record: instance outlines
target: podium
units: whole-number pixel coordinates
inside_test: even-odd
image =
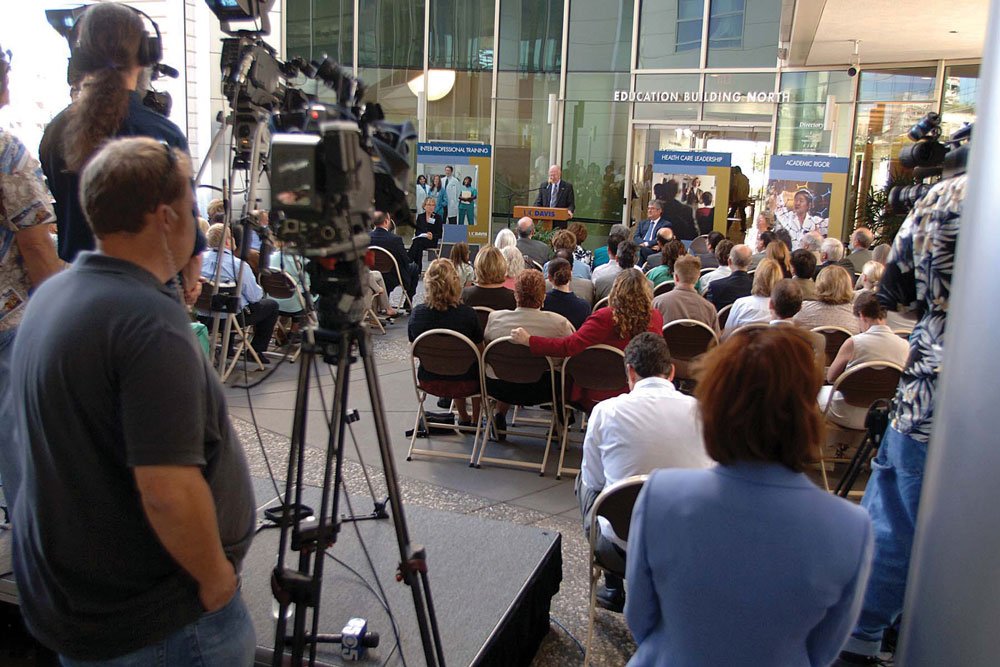
[[[512,209],[515,220],[526,216],[537,222],[541,221],[546,230],[566,228],[568,220],[572,217],[571,213],[568,208],[550,207],[522,206],[516,206]]]

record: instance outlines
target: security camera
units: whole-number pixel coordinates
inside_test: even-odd
[[[856,65],[853,65],[848,68],[847,72],[848,76],[853,77],[857,75],[860,71],[860,67]]]

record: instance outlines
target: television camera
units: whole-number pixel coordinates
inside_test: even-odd
[[[965,125],[945,140],[941,140],[942,132],[940,115],[934,112],[930,112],[914,125],[906,135],[913,143],[900,148],[898,159],[903,166],[914,170],[914,177],[919,181],[923,181],[942,176],[948,176],[964,170],[968,154],[968,142],[971,138],[973,125]],[[888,206],[894,213],[906,213],[930,190],[931,185],[926,182],[918,182],[912,185],[892,187],[888,197]]]

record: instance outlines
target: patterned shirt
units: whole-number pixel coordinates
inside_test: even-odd
[[[779,197],[777,206],[774,212],[777,225],[784,228],[788,231],[791,238],[793,248],[799,248],[804,235],[815,230],[825,237],[827,235],[829,220],[813,214],[807,214],[801,225],[796,213],[785,206],[783,199]]]
[[[0,129],[0,330],[6,330],[16,327],[21,319],[32,285],[16,240],[16,234],[20,231],[35,225],[55,222],[52,200],[37,160],[29,154],[23,144],[14,136]]]
[[[945,338],[945,329],[961,210],[966,188],[966,176],[962,175],[936,183],[925,197],[920,200],[904,221],[894,241],[886,272],[887,281],[880,283],[878,294],[881,302],[891,307],[914,304],[920,316],[910,338],[910,354],[896,393],[890,424],[898,432],[920,442],[928,443],[933,419],[933,399]],[[915,293],[914,303],[909,301]]]

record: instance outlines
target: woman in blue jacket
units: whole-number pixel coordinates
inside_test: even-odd
[[[639,496],[632,516],[627,553],[625,617],[639,647],[628,665],[787,667],[828,665],[835,659],[858,617],[870,568],[873,530],[865,510],[816,487],[802,472],[814,459],[822,437],[822,418],[814,399],[823,378],[808,340],[792,327],[768,327],[734,335],[708,355],[697,388],[706,450],[720,465],[710,470],[667,469],[653,472]]]

